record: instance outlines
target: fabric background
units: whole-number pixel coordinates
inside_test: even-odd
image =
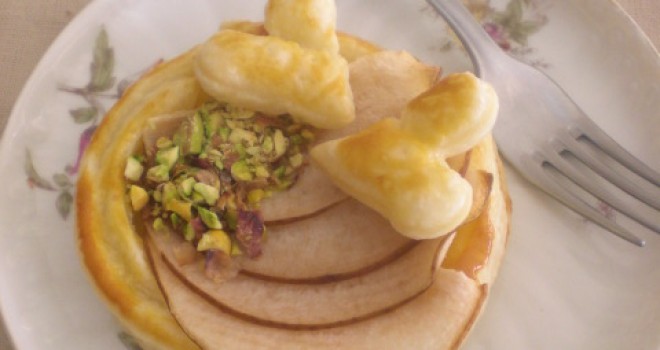
[[[2,0],[0,7],[0,133],[3,131],[12,109],[13,104],[30,74],[50,44],[62,30],[89,1],[83,0]],[[660,47],[660,0],[617,0],[623,7],[648,35],[656,48]],[[0,318],[0,350],[9,350],[13,349]]]

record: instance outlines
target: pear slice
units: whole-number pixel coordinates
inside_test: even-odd
[[[266,222],[276,222],[297,220],[317,214],[331,206],[343,200],[347,199],[347,195],[333,184],[324,172],[319,167],[314,164],[309,164],[298,178],[292,187],[263,200],[260,207],[263,217]]]
[[[462,175],[470,184],[473,190],[473,204],[468,216],[464,221],[464,225],[476,219],[485,209],[494,186],[495,177],[492,172],[497,169],[495,165],[486,163],[492,150],[489,142],[481,142],[469,151],[466,163],[463,166],[465,169]]]
[[[447,158],[446,160],[449,166],[454,170],[458,172],[461,176],[465,177],[469,167],[471,159],[472,150],[467,150],[469,151]]]
[[[204,259],[198,259],[198,263],[182,265],[178,263],[175,254],[177,245],[184,244],[179,236],[152,233],[151,238],[157,250],[169,269],[194,292],[212,304],[217,309],[257,323],[273,325],[284,328],[304,329],[315,328],[327,328],[353,322],[359,319],[367,319],[408,301],[429,287],[432,282],[436,267],[443,258],[449,245],[450,239],[439,239],[420,242],[406,254],[374,271],[350,279],[320,284],[291,284],[259,280],[241,274],[226,281],[218,281],[208,278],[204,270]]]
[[[397,257],[410,248],[413,242],[397,233],[385,219],[367,207],[352,199],[347,199],[315,216],[281,225],[267,225],[267,238],[264,244],[262,256],[255,260],[245,259],[241,262],[244,273],[260,279],[286,281],[290,283],[309,283],[340,279],[361,274]]]
[[[301,324],[294,328],[277,323],[260,322],[244,315],[220,309],[191,289],[152,251],[152,264],[161,290],[164,294],[171,312],[185,332],[201,347],[207,349],[227,348],[236,349],[269,349],[274,347],[286,349],[300,349],[304,348],[323,349],[437,349],[452,348],[461,342],[467,329],[473,325],[475,315],[482,306],[486,293],[485,285],[481,286],[460,272],[442,269],[436,270],[434,279],[429,287],[412,298],[403,301],[368,317],[352,319],[340,324],[320,328]],[[357,300],[346,299],[344,308],[359,307]],[[375,284],[372,288],[380,293],[393,292]],[[310,304],[298,305],[302,309],[325,301],[315,300]],[[262,303],[269,303],[271,298],[263,298]]]

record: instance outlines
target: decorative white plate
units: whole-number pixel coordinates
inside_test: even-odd
[[[79,263],[74,235],[72,205],[77,157],[103,114],[116,99],[116,95],[145,69],[162,59],[169,59],[208,37],[223,20],[241,19],[261,20],[264,1],[97,0],[88,6],[60,35],[37,67],[16,104],[0,146],[0,299],[2,314],[18,349],[136,349],[130,338],[125,335],[96,296]],[[464,348],[470,349],[660,349],[660,236],[642,228],[634,228],[648,242],[644,249],[637,248],[583,220],[525,182],[511,168],[507,169],[514,210],[512,230],[504,263],[487,308]],[[559,82],[594,119],[625,147],[655,168],[660,170],[660,58],[649,42],[614,2],[599,0],[469,0],[473,10],[495,38],[512,53],[542,68]],[[339,28],[392,49],[405,49],[424,60],[444,66],[446,72],[469,69],[469,61],[447,31],[442,20],[421,0],[338,0]]]

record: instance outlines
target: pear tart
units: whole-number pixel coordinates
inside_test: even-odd
[[[460,347],[482,310],[505,251],[511,207],[497,151],[490,133],[497,111],[497,98],[490,87],[467,72],[440,77],[441,69],[424,64],[406,52],[385,50],[358,38],[335,32],[336,8],[330,0],[270,0],[266,6],[264,23],[230,21],[206,42],[153,69],[130,87],[101,123],[85,153],[77,186],[77,232],[81,258],[92,282],[113,313],[144,349],[452,349]]]

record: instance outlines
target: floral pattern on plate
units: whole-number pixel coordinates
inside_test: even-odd
[[[528,39],[544,27],[549,22],[546,13],[551,4],[546,0],[509,0],[501,11],[489,0],[464,0],[465,5],[482,25],[484,29],[501,48],[523,61],[536,67],[546,68],[550,65],[543,60],[534,57],[534,50],[529,44]],[[449,34],[446,41],[440,44],[437,49],[441,51],[447,51],[461,46],[459,41],[453,34]],[[425,4],[420,11],[428,15],[436,17],[442,20],[430,5]]]
[[[62,85],[58,87],[58,91],[79,96],[85,101],[85,105],[73,107],[68,113],[75,124],[87,125],[79,137],[77,156],[73,164],[67,164],[63,167],[63,171],[52,175],[52,182],[40,175],[34,163],[29,148],[25,153],[24,169],[27,177],[28,187],[37,188],[48,191],[59,192],[55,201],[55,206],[60,216],[66,221],[72,209],[74,185],[83,154],[101,120],[107,111],[105,106],[101,99],[111,100],[113,102],[121,97],[126,89],[146,71],[139,72],[123,79],[116,84],[116,77],[114,76],[115,58],[114,50],[110,45],[109,37],[106,29],[102,28],[96,38],[93,50],[93,59],[89,66],[90,72],[89,82],[84,87],[74,87]]]

